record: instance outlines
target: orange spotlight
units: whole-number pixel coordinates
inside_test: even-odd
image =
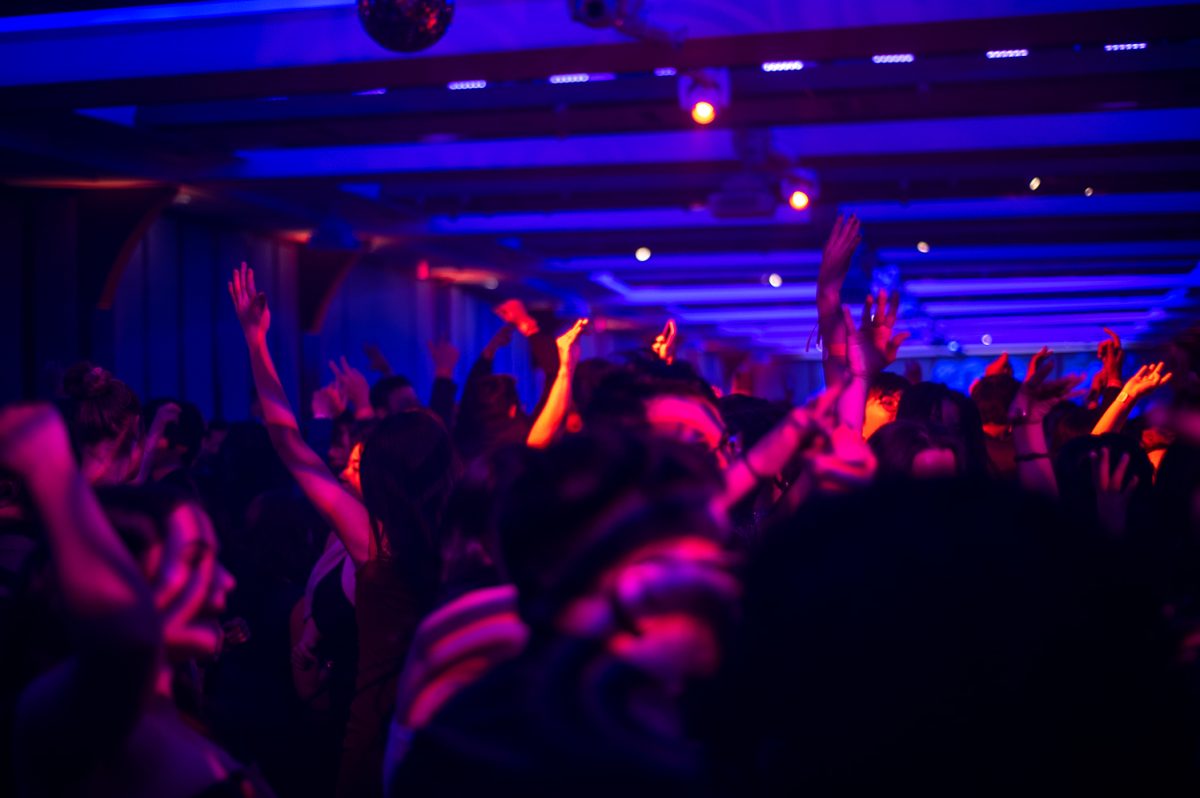
[[[696,123],[702,125],[707,125],[713,122],[716,116],[716,110],[712,103],[705,101],[699,101],[694,104],[691,111],[691,116]]]
[[[789,197],[789,204],[791,208],[797,211],[805,210],[810,205],[810,198],[808,194],[801,190],[794,190]]]

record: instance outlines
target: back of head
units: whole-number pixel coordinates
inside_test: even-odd
[[[878,461],[877,475],[881,479],[907,478],[912,475],[914,459],[923,451],[937,447],[926,425],[912,420],[897,420],[881,427],[871,436],[868,442]]]
[[[871,381],[868,396],[873,398],[887,396],[896,396],[897,400],[911,385],[907,378],[901,375],[890,372],[884,371],[877,374]]]
[[[179,448],[182,452],[182,459],[185,464],[190,464],[198,455],[205,432],[205,424],[200,410],[194,403],[184,400],[165,398],[157,398],[146,403],[143,416],[146,425],[151,424],[160,407],[169,403],[176,404],[181,408],[178,420],[167,425],[164,432],[164,438],[170,446]]]
[[[380,549],[399,569],[411,589],[423,598],[431,599],[441,573],[441,527],[446,504],[459,472],[458,462],[448,434],[440,419],[427,409],[415,409],[396,414],[380,422],[364,445],[360,464],[363,500],[372,520]]]
[[[70,367],[63,376],[63,399],[60,404],[60,409],[66,421],[73,444],[78,451],[102,442],[118,440],[123,436],[135,438],[141,411],[140,403],[135,393],[123,382],[104,369],[86,362],[80,362]]]
[[[896,419],[915,421],[940,430],[946,435],[956,438],[964,457],[961,470],[965,473],[974,476],[981,476],[987,473],[988,459],[979,411],[969,397],[940,383],[924,382],[910,386],[902,395],[897,410]]]
[[[983,377],[973,388],[970,395],[978,410],[983,424],[1007,426],[1009,409],[1020,387],[1020,382],[1009,375],[997,374]]]
[[[1041,498],[984,481],[881,483],[862,493],[817,502],[770,536],[747,572],[744,625],[727,682],[727,712],[719,726],[733,731],[726,743],[734,760],[762,782],[743,791],[760,794],[883,794],[914,790],[924,795],[1105,794],[1165,794],[1186,788],[1179,778],[1190,766],[1191,739],[1185,730],[1156,603],[1130,589],[1120,566],[1101,543]],[[881,508],[895,521],[879,524]]]
[[[515,379],[510,375],[497,375],[493,374],[471,380],[466,385],[461,399],[455,424],[455,441],[464,459],[472,459],[481,454],[503,446],[523,441],[528,431],[528,422],[521,410],[519,396]]]
[[[610,431],[568,437],[548,449],[529,452],[524,473],[515,482],[501,507],[499,529],[504,568],[519,592],[522,617],[534,628],[546,628],[566,601],[586,589],[598,575],[624,553],[649,542],[687,535],[714,536],[719,529],[708,505],[721,480],[711,460],[693,447],[659,439]]]
[[[386,415],[408,409],[420,405],[411,382],[407,377],[400,375],[390,375],[380,379],[371,386],[369,397],[372,408],[380,415]]]

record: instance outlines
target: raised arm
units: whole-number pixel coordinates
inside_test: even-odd
[[[900,347],[911,335],[907,332],[893,334],[899,308],[899,293],[892,293],[890,303],[888,291],[881,290],[877,298],[868,295],[864,304],[861,323],[856,329],[849,308],[842,308],[843,327],[846,344],[846,365],[845,386],[839,397],[838,416],[841,427],[856,431],[861,437],[864,424],[866,403],[871,381],[885,368],[895,361]]]
[[[1055,496],[1058,490],[1043,423],[1046,416],[1057,403],[1073,397],[1076,388],[1084,379],[1080,376],[1071,376],[1054,380],[1047,379],[1053,367],[1052,352],[1044,346],[1031,360],[1026,377],[1010,407],[1009,416],[1012,427],[1019,483],[1026,489]]]
[[[262,405],[264,420],[273,444],[284,463],[314,506],[342,541],[356,567],[368,559],[370,534],[369,517],[361,502],[343,487],[324,462],[304,441],[269,352],[265,338],[271,322],[266,295],[256,290],[253,270],[242,264],[240,270],[235,270],[228,288],[247,343],[255,386]]]
[[[1155,366],[1143,365],[1136,374],[1127,381],[1119,394],[1109,405],[1093,429],[1091,434],[1097,436],[1112,432],[1119,432],[1123,427],[1137,400],[1170,381],[1172,376],[1170,372],[1163,374],[1164,362],[1159,361]]]
[[[585,318],[577,320],[571,328],[556,339],[556,344],[559,357],[559,369],[548,393],[546,402],[531,428],[527,438],[527,445],[534,448],[543,448],[550,445],[561,428],[568,412],[571,398],[571,383],[575,367],[579,359],[578,338],[590,321]]]
[[[153,686],[161,651],[161,630],[149,586],[133,558],[111,526],[72,455],[64,423],[55,410],[47,405],[13,406],[0,411],[0,466],[20,476],[43,525],[52,560],[56,586],[74,633],[74,656],[35,681],[22,697],[18,720],[19,760],[27,774],[40,781],[62,778],[62,771],[46,771],[49,766],[66,762],[77,768],[84,762],[105,756],[129,732]]]
[[[854,252],[861,241],[859,221],[853,215],[848,219],[838,216],[824,249],[818,275],[816,301],[818,312],[818,328],[822,343],[825,380],[827,386],[839,384],[846,369],[846,334],[842,315],[841,292]]]

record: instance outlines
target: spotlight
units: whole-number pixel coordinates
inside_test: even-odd
[[[1094,193],[1094,189],[1090,186],[1089,186],[1084,189],[1084,195],[1087,197],[1091,197]]]
[[[692,107],[691,114],[693,121],[701,125],[707,125],[714,121],[716,117],[716,110],[712,103],[702,100],[695,103]]]
[[[462,80],[460,81],[453,81],[447,84],[447,88],[454,91],[467,90],[475,90],[487,88],[487,80]]]
[[[1148,44],[1144,42],[1136,42],[1134,43],[1108,44],[1104,45],[1105,52],[1115,52],[1139,50],[1145,50]]]
[[[916,244],[916,248],[920,253],[925,254],[930,251],[930,246],[926,241],[920,241]]]
[[[652,254],[651,250],[647,247],[643,246],[638,248],[635,252],[635,257],[638,262],[646,262],[651,258]]]
[[[901,53],[899,54],[881,54],[872,56],[872,62],[875,64],[886,64],[911,63],[916,59],[913,53]]]
[[[728,104],[730,96],[728,69],[705,69],[690,72],[678,77],[678,91],[680,107],[689,112],[693,120],[700,125],[710,125]]]
[[[986,346],[990,346],[993,342],[993,338],[989,333],[984,333],[981,337],[981,343]]]
[[[1029,182],[1029,188],[1031,191],[1035,191],[1039,189],[1041,185],[1041,181],[1040,178],[1035,176]]]
[[[780,288],[783,284],[783,277],[777,273],[773,273],[768,276],[767,281],[772,288]]]
[[[952,340],[947,343],[947,349],[952,353],[958,354],[961,350],[961,344],[956,340]]]
[[[781,196],[785,198],[789,207],[796,211],[805,211],[819,196],[819,186],[815,172],[805,169],[795,168],[783,181],[781,187]]]

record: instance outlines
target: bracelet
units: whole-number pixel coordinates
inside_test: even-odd
[[[1130,400],[1130,396],[1127,391],[1122,390],[1115,400],[1117,403],[1124,404]]]
[[[1015,456],[1014,461],[1018,463],[1031,461],[1039,459],[1049,459],[1050,455],[1045,452],[1032,452],[1034,453],[1020,454]]]

